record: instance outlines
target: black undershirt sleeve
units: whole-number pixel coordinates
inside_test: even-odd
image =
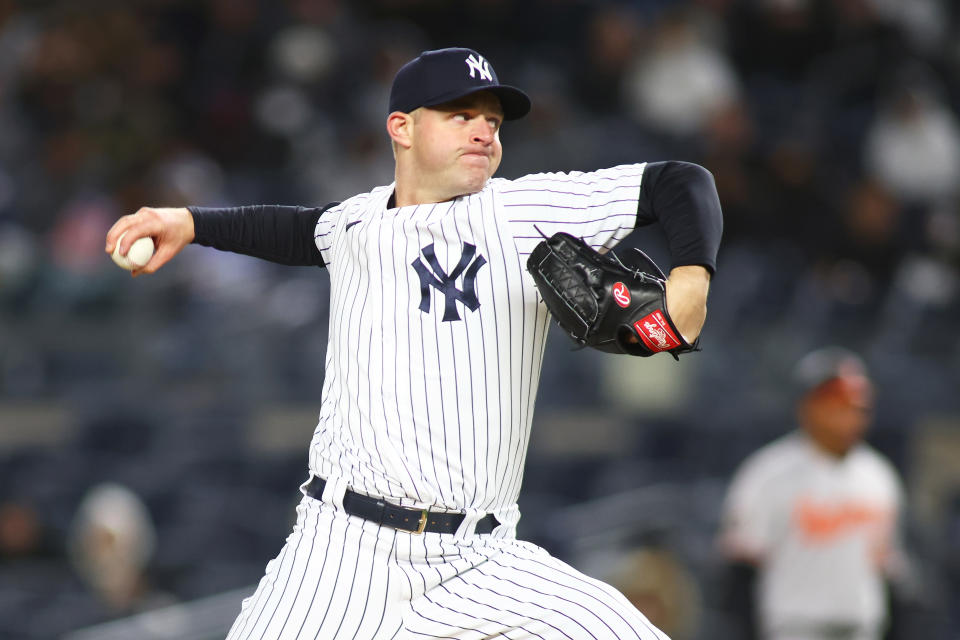
[[[658,222],[666,235],[673,267],[685,265],[702,265],[712,273],[716,271],[716,258],[722,232],[722,214],[712,175],[700,165],[676,161],[647,163],[643,177],[638,205],[637,227]],[[195,233],[194,243],[219,249],[252,256],[287,265],[323,266],[322,258],[314,242],[314,232],[319,216],[333,204],[320,208],[267,205],[223,208],[189,207],[194,219]]]
[[[643,174],[637,213],[637,227],[657,222],[665,233],[672,260],[672,267],[687,265],[700,265],[715,273],[717,253],[719,248],[723,224],[721,207],[712,174],[700,165],[678,161],[648,162]]]
[[[336,203],[319,208],[271,205],[263,205],[221,208],[187,207],[193,216],[195,233],[194,243],[222,250],[256,257],[280,264],[298,266],[325,266],[314,240],[315,229],[321,214]]]

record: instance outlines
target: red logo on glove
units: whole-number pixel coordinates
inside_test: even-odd
[[[631,303],[631,296],[628,287],[622,282],[617,282],[613,285],[612,292],[614,299],[619,306],[626,309]]]
[[[654,352],[658,352],[672,349],[682,345],[681,341],[674,332],[661,311],[657,310],[649,314],[632,325],[648,349]]]

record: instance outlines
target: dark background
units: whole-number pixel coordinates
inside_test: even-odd
[[[790,366],[809,349],[835,343],[858,350],[868,362],[881,392],[870,440],[902,473],[909,505],[905,536],[916,566],[916,584],[896,630],[903,638],[960,636],[960,379],[958,265],[960,254],[960,13],[950,0],[769,0],[503,1],[187,0],[0,2],[0,638],[47,638],[171,602],[186,603],[255,584],[289,530],[320,400],[326,335],[328,279],[320,269],[287,268],[191,246],[157,275],[132,280],[103,254],[104,234],[115,219],[144,205],[323,204],[392,181],[392,159],[384,127],[389,84],[398,66],[424,49],[468,45],[489,57],[502,81],[525,88],[535,103],[530,118],[504,126],[502,177],[672,158],[701,163],[714,173],[725,212],[725,232],[701,353],[677,363],[575,352],[556,330],[548,348],[523,495],[521,533],[594,575],[617,581],[613,567],[651,551],[665,586],[674,638],[737,638],[738,630],[719,592],[713,543],[719,504],[732,471],[747,453],[793,427]],[[76,543],[84,498],[103,482],[121,484],[143,503],[155,541],[141,549],[143,579],[131,597],[113,601],[92,587]],[[215,637],[221,637],[239,609],[239,594],[213,613],[197,605]],[[644,228],[627,241],[670,263],[657,230]],[[141,629],[136,637],[168,637]]]

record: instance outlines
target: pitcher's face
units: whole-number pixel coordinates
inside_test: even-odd
[[[497,170],[502,158],[502,148],[498,133],[503,120],[503,112],[497,97],[489,92],[481,91],[439,106],[418,108],[413,114],[411,157],[420,189],[443,195],[440,201],[480,191]]]

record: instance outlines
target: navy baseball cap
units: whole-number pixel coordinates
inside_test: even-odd
[[[511,86],[500,84],[494,69],[486,59],[476,51],[466,48],[446,48],[424,52],[403,66],[396,74],[392,85],[389,106],[389,112],[398,111],[408,113],[419,107],[436,106],[482,90],[490,91],[500,99],[506,121],[521,118],[529,112],[531,104],[527,95],[519,89]]]

